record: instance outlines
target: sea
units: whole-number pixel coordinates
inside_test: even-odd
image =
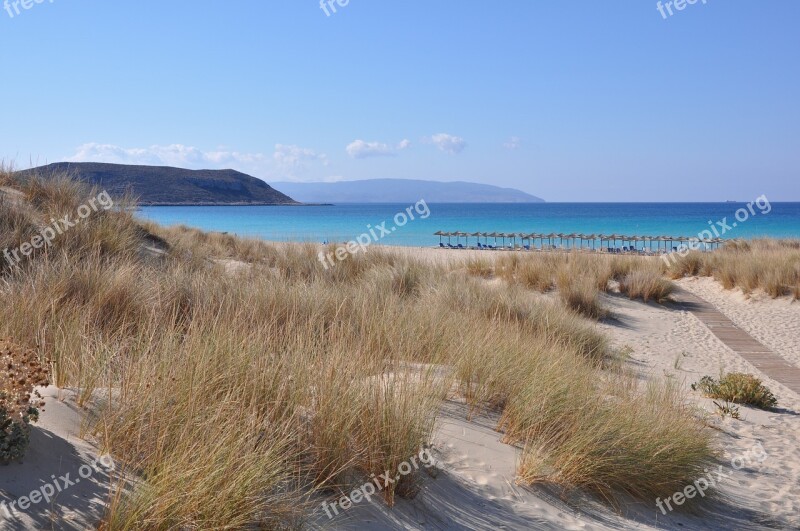
[[[439,246],[439,241],[475,245],[476,238],[437,236],[436,232],[538,233],[689,237],[733,239],[749,239],[761,237],[800,238],[800,203],[771,203],[764,200],[752,203],[580,203],[492,204],[428,204],[423,202],[404,204],[344,204],[328,206],[164,206],[139,208],[136,216],[165,225],[184,225],[205,230],[275,241],[326,243],[369,239],[369,244],[422,247]],[[487,242],[492,244],[495,238],[489,237]]]

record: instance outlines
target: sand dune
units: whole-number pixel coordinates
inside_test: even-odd
[[[775,381],[763,378],[779,399],[780,411],[766,412],[741,406],[741,420],[719,418],[712,401],[691,390],[690,386],[703,376],[735,371],[759,374],[758,370],[724,345],[695,316],[674,307],[644,304],[616,295],[603,295],[603,302],[613,311],[614,319],[596,325],[608,335],[615,346],[631,352],[626,364],[642,380],[670,378],[683,386],[695,404],[707,413],[709,422],[718,430],[721,453],[718,483],[708,491],[715,499],[694,511],[661,511],[655,501],[632,503],[616,512],[592,496],[580,494],[565,495],[548,487],[525,488],[514,482],[519,449],[501,442],[501,434],[494,430],[498,420],[488,414],[468,420],[465,405],[456,399],[444,402],[433,439],[433,452],[438,464],[427,474],[422,474],[416,497],[400,499],[392,510],[377,496],[329,519],[320,506],[307,524],[316,529],[548,529],[591,530],[620,529],[704,529],[715,530],[800,528],[800,449],[796,443],[800,428],[800,396]],[[76,474],[81,466],[97,458],[97,449],[78,437],[83,414],[68,397],[68,393],[47,392],[47,407],[40,423],[34,429],[31,450],[24,464],[0,468],[0,493],[6,502],[24,496],[46,483],[53,472]],[[761,297],[746,299],[739,293],[723,291],[712,279],[680,281],[681,285],[710,301],[745,330],[795,363],[800,362],[798,320],[800,305]],[[57,503],[39,503],[2,521],[3,529],[86,529],[100,520],[109,477],[104,472],[71,487],[57,498]],[[440,263],[463,260],[470,252],[405,249],[396,251]],[[224,262],[224,266],[234,273],[241,264]]]
[[[723,530],[744,529],[790,529],[800,527],[800,448],[795,444],[800,428],[800,396],[767,377],[763,379],[778,397],[781,412],[766,412],[741,405],[741,420],[718,417],[713,402],[692,391],[690,385],[705,375],[717,376],[722,371],[739,371],[760,375],[758,370],[724,345],[693,315],[673,308],[635,302],[619,296],[606,296],[605,301],[617,317],[612,323],[598,325],[607,332],[616,346],[632,348],[628,366],[639,374],[642,381],[652,378],[672,378],[683,386],[693,401],[708,414],[708,420],[719,432],[719,445],[723,451],[716,474],[723,474],[713,492],[715,500],[702,506],[698,512],[668,511],[666,515],[653,504],[632,504],[618,514],[588,495],[562,500],[558,493],[542,488],[528,489],[515,484],[514,473],[518,450],[500,442],[501,435],[493,430],[497,420],[483,416],[468,422],[462,404],[447,402],[438,423],[435,439],[439,472],[436,478],[424,477],[421,491],[414,500],[400,500],[392,511],[381,503],[365,504],[331,520],[323,515],[314,521],[315,527],[330,529],[693,529]],[[783,312],[786,301],[766,300],[761,304],[772,312]],[[445,251],[432,260],[457,259],[460,253]],[[723,292],[720,297],[736,297]]]

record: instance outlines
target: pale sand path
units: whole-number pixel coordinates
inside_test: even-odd
[[[731,475],[719,490],[724,502],[721,506],[711,504],[705,509],[712,513],[700,521],[682,520],[685,529],[705,524],[707,528],[730,529],[765,528],[800,529],[800,447],[797,443],[800,426],[800,396],[781,384],[761,374],[759,370],[725,345],[701,322],[689,312],[633,302],[619,296],[613,297],[611,305],[618,319],[616,324],[602,324],[616,346],[628,345],[632,348],[631,363],[643,379],[665,377],[673,379],[682,386],[693,400],[710,414],[709,419],[719,432],[720,445],[724,452],[724,465]],[[758,375],[777,397],[781,411],[767,412],[740,405],[741,420],[719,418],[712,401],[691,390],[690,385],[706,375],[718,377],[721,372],[743,372]],[[755,443],[761,443],[769,455],[763,463],[754,462],[738,472],[732,468],[729,460],[752,449]]]
[[[748,298],[739,289],[725,290],[721,284],[709,277],[682,279],[676,282],[679,286],[709,302],[740,328],[796,366],[800,367],[800,301],[792,301],[787,297],[773,299],[760,290]]]
[[[783,358],[755,339],[735,324],[712,305],[703,299],[679,287],[672,296],[680,308],[690,312],[694,315],[718,338],[736,353],[759,369],[761,373],[781,383],[796,393],[800,393],[800,368]]]

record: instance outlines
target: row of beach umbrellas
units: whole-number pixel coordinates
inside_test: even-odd
[[[602,249],[604,241],[615,248],[618,241],[624,246],[628,243],[634,248],[637,242],[642,242],[643,247],[648,247],[652,249],[654,243],[660,248],[662,241],[667,250],[675,243],[686,243],[697,238],[678,236],[629,236],[617,234],[602,234],[552,233],[548,234],[538,233],[475,232],[471,233],[460,231],[451,232],[437,231],[434,235],[440,237],[440,244],[445,236],[448,240],[451,244],[451,238],[455,237],[457,245],[463,236],[468,247],[470,237],[475,237],[478,244],[483,237],[488,245],[488,238],[493,238],[496,245],[499,238],[505,248],[506,239],[510,240],[513,246],[518,238],[523,243],[527,240],[534,243],[538,239],[543,246],[546,239],[551,247],[554,241],[558,241],[561,245],[565,241],[572,243],[571,248],[583,248],[583,242],[587,241],[587,247],[594,249],[597,241]],[[711,248],[720,245],[726,241],[720,238],[706,239],[699,242]],[[576,241],[580,241],[579,246],[575,245]]]

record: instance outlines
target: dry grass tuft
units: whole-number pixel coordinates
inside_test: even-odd
[[[595,319],[605,318],[609,315],[609,311],[602,306],[599,297],[599,292],[596,281],[590,277],[577,276],[566,271],[559,273],[557,282],[559,295],[566,306],[583,316]]]
[[[645,302],[654,301],[660,303],[667,301],[674,290],[674,285],[668,280],[664,278],[660,268],[652,268],[650,269],[641,269],[628,273],[620,282],[620,291],[625,294],[631,299],[641,299]]]

